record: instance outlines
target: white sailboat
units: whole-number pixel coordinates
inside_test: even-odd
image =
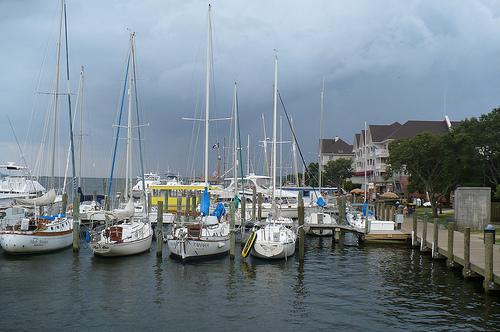
[[[141,253],[149,250],[151,246],[153,234],[153,230],[149,218],[134,217],[135,210],[132,192],[132,126],[133,85],[137,81],[134,75],[135,71],[134,44],[135,33],[131,33],[130,38],[130,66],[132,75],[130,77],[127,135],[126,193],[129,199],[127,204],[124,209],[113,211],[100,211],[105,213],[106,217],[106,224],[89,232],[90,238],[89,245],[95,255],[108,257],[117,256],[127,256]]]
[[[65,1],[61,0],[60,16],[59,23],[59,34],[57,48],[56,68],[54,89],[53,96],[54,100],[53,117],[51,164],[51,190],[43,196],[36,198],[15,198],[12,206],[12,210],[17,210],[22,209],[25,213],[12,213],[17,215],[11,219],[3,219],[0,228],[0,244],[5,252],[15,254],[28,254],[49,252],[69,247],[73,241],[73,219],[65,215],[58,212],[54,213],[54,203],[56,199],[56,194],[54,189],[54,177],[56,145],[56,137],[59,90],[58,92],[61,46],[61,37],[63,30],[62,26],[65,13]],[[24,182],[35,187],[22,189],[24,191],[28,190],[31,194],[32,190],[38,191],[43,188],[37,183],[25,179]]]
[[[317,225],[331,225],[337,223],[334,217],[324,211],[326,204],[323,199],[321,195],[322,179],[322,161],[323,139],[322,141],[323,133],[323,111],[324,89],[324,82],[323,84],[323,88],[321,92],[321,107],[320,130],[319,158],[318,171],[318,181],[319,193],[317,201],[315,208],[319,210],[311,213],[305,219],[304,227],[307,234],[311,235],[320,236],[330,236],[334,233],[332,229],[315,229],[314,226]]]
[[[250,237],[248,241],[252,241],[250,253],[254,257],[266,259],[285,259],[295,253],[295,246],[297,235],[289,226],[293,223],[290,218],[282,217],[276,204],[276,190],[272,190],[272,202],[273,206],[263,225],[259,226]],[[273,133],[272,149],[273,154],[272,165],[272,182],[273,188],[276,188],[276,164],[277,158],[276,153],[277,123],[277,93],[278,89],[277,82],[277,55],[275,58],[275,73],[274,96],[274,110]],[[243,255],[246,255],[247,250],[243,250]]]
[[[209,4],[208,13],[208,32],[206,86],[205,125],[205,153],[204,160],[205,190],[202,197],[200,213],[193,222],[184,222],[173,225],[171,234],[167,235],[167,242],[172,258],[184,261],[195,259],[204,259],[219,256],[227,255],[230,248],[230,229],[229,222],[221,218],[221,214],[217,215],[209,215],[210,198],[208,192],[208,159],[209,145],[208,141],[209,137],[209,96],[211,45],[211,7]]]

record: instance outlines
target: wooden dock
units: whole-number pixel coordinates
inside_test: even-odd
[[[391,230],[377,231],[371,231],[365,235],[364,231],[352,226],[343,224],[342,225],[332,224],[334,225],[326,224],[318,224],[310,225],[306,225],[311,229],[328,229],[333,230],[336,234],[337,232],[346,233],[352,233],[356,235],[362,242],[380,242],[395,241],[402,242],[409,241],[412,235],[411,231],[407,231],[402,229]]]
[[[496,290],[500,290],[500,245],[494,244],[494,233],[487,234],[487,239],[485,240],[483,234],[471,236],[469,228],[462,232],[452,230],[455,224],[451,223],[446,227],[437,221],[433,222],[424,222],[424,220],[416,220],[416,218],[406,217],[402,225],[402,230],[412,233],[412,246],[419,247],[421,251],[430,253],[432,258],[436,260],[446,260],[447,268],[461,268],[464,278],[483,277],[484,281],[483,285],[486,292]],[[416,232],[413,230],[416,226]]]

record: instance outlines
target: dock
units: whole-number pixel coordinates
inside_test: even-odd
[[[419,248],[422,252],[431,254],[432,259],[437,260],[446,260],[447,268],[461,268],[464,279],[475,278],[484,278],[483,286],[486,292],[500,290],[500,245],[495,244],[495,233],[485,234],[474,234],[471,236],[470,229],[467,228],[462,232],[454,230],[454,223],[450,223],[446,226],[440,225],[438,221],[431,222],[427,222],[427,217],[420,221],[416,218],[406,217],[403,222],[401,230],[412,233],[412,245]]]
[[[350,225],[344,224],[317,224],[307,226],[311,229],[327,229],[332,230],[336,233],[340,232],[345,234],[346,233],[352,233],[356,235],[361,242],[395,241],[402,242],[409,241],[412,237],[412,232],[401,229],[378,231],[370,231],[369,233],[365,233],[364,231]]]

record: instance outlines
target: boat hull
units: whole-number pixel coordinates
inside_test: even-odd
[[[130,242],[114,243],[107,243],[103,241],[95,243],[89,243],[90,248],[91,248],[96,256],[109,257],[114,257],[134,255],[148,251],[150,249],[152,242],[152,234],[147,237],[142,239]]]
[[[148,222],[134,221],[114,225],[103,229],[104,230],[91,231],[91,233],[89,245],[96,256],[109,257],[116,257],[133,255],[149,251],[152,243],[153,231],[151,224]]]
[[[73,232],[71,229],[70,231],[62,232],[62,234],[30,234],[18,232],[4,232],[0,233],[0,242],[1,246],[5,252],[13,254],[31,254],[49,252],[66,248],[72,245],[73,239]]]
[[[294,254],[295,252],[296,234],[290,229],[283,226],[273,225],[267,225],[256,230],[256,238],[250,254],[254,257],[265,259],[284,259]]]
[[[178,260],[185,261],[199,259],[204,259],[222,256],[224,256],[228,254],[230,247],[230,239],[227,235],[223,237],[215,237],[195,239],[186,239],[172,238],[174,237],[167,238],[167,242],[172,258]]]

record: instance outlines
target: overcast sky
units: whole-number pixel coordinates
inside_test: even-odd
[[[324,138],[340,137],[351,145],[355,134],[364,129],[364,124],[387,124],[412,120],[443,120],[445,112],[453,121],[479,116],[500,106],[500,1],[379,1],[365,0],[343,1],[275,1],[212,1],[214,100],[213,117],[231,117],[234,82],[238,87],[241,135],[245,145],[249,134],[252,168],[262,174],[265,161],[259,141],[264,137],[262,119],[264,113],[267,138],[272,136],[274,57],[278,56],[279,90],[287,111],[293,118],[297,139],[307,164],[317,161],[317,148],[320,135],[320,97],[324,78]],[[113,124],[119,108],[128,48],[130,29],[136,33],[136,52],[140,90],[140,105],[144,123],[150,123],[144,130],[146,171],[190,173],[202,173],[202,146],[198,143],[195,171],[189,168],[193,123],[181,118],[198,116],[204,96],[207,12],[209,2],[204,1],[126,0],[68,0],[67,4],[70,81],[71,92],[77,92],[81,66],[85,67],[84,145],[86,150],[83,175],[109,177],[112,151]],[[15,133],[29,163],[34,163],[36,151],[27,147],[44,139],[28,136],[43,126],[43,120],[35,120],[45,109],[39,107],[46,95],[35,96],[35,92],[49,92],[54,65],[59,9],[59,0],[2,0],[0,4],[0,105],[1,109],[0,162],[23,163],[14,137]],[[220,121],[212,127],[210,144],[230,142],[230,121]],[[63,115],[60,126],[63,130],[59,143],[67,150],[67,96],[59,109]],[[283,163],[290,168],[290,143],[283,146]],[[217,168],[216,155],[211,151],[210,170]],[[289,128],[283,128],[283,139],[290,140]],[[14,130],[9,127],[8,114]],[[60,74],[65,79],[65,67]],[[60,85],[66,92],[66,82]]]

